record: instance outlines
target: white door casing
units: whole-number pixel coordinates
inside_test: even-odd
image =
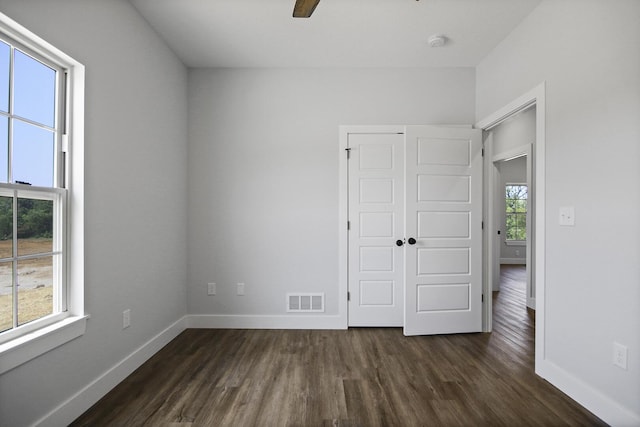
[[[475,129],[428,126],[407,126],[406,131],[406,238],[415,238],[416,244],[405,246],[405,290],[404,335],[417,335],[478,332],[482,330],[482,147],[481,131]]]
[[[431,126],[410,126],[402,128],[406,136],[382,127],[371,126],[342,131],[350,157],[348,164],[348,216],[350,227],[348,234],[348,287],[350,295],[348,306],[348,326],[404,326],[406,335],[472,332],[481,331],[482,293],[481,255],[482,169],[480,132],[465,128],[446,128]],[[397,239],[405,245],[397,246]]]
[[[403,238],[404,230],[404,135],[396,133],[349,133],[347,150],[349,156],[348,169],[349,219],[349,289],[348,320],[349,326],[403,326],[403,250],[394,242]]]

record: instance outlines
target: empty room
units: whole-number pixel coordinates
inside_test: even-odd
[[[640,426],[640,0],[0,0],[0,426],[135,425],[211,426],[568,425]]]

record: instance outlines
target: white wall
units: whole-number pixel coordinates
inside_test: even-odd
[[[0,11],[17,21],[84,64],[86,68],[86,91],[85,186],[86,310],[91,316],[84,336],[0,376],[0,425],[18,427],[33,423],[61,404],[186,313],[185,281],[186,275],[186,195],[187,71],[127,1],[66,0],[0,0]],[[132,327],[122,331],[122,310],[131,308]]]
[[[536,133],[536,108],[534,106],[508,119],[491,129],[493,140],[493,157],[498,156],[522,147],[522,146],[535,143]]]
[[[633,0],[608,1],[600,0],[551,0],[542,2],[477,68],[477,116],[480,120],[544,81],[546,85],[546,215],[545,353],[541,372],[552,382],[610,423],[616,425],[640,425],[640,261],[639,184],[640,180],[640,61],[640,2]],[[612,365],[612,348],[615,340],[629,347],[628,370],[623,370]],[[559,227],[558,212],[560,206],[575,206],[576,227]]]
[[[500,255],[501,263],[517,263],[526,264],[526,245],[506,245],[506,221],[505,206],[506,202],[505,187],[508,184],[526,184],[526,157],[519,158],[497,163],[497,167],[500,172],[500,177],[498,197],[501,210],[499,210],[501,236]],[[494,141],[496,140],[494,134]]]
[[[285,293],[292,292],[326,292],[326,315],[338,315],[338,159],[338,125],[381,124],[468,124],[474,121],[474,69],[221,69],[191,71],[189,88],[190,176],[188,311],[193,314],[235,315],[235,319],[248,315],[284,316],[287,327],[297,327],[297,320],[286,320]],[[217,282],[217,296],[206,296],[206,282]],[[235,296],[236,282],[246,283],[246,296]],[[253,326],[265,325],[266,318],[256,318]],[[321,319],[315,326],[330,325]]]

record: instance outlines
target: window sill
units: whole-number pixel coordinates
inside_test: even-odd
[[[49,326],[40,329],[0,345],[0,375],[47,352],[68,342],[84,334],[86,330],[86,322],[89,316],[71,316],[64,319]]]
[[[508,246],[526,246],[526,240],[519,241],[515,241],[505,241],[505,244]]]

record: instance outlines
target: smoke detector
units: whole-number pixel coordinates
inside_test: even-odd
[[[439,34],[434,34],[428,38],[428,43],[431,48],[440,47],[444,46],[447,40],[446,36]]]

